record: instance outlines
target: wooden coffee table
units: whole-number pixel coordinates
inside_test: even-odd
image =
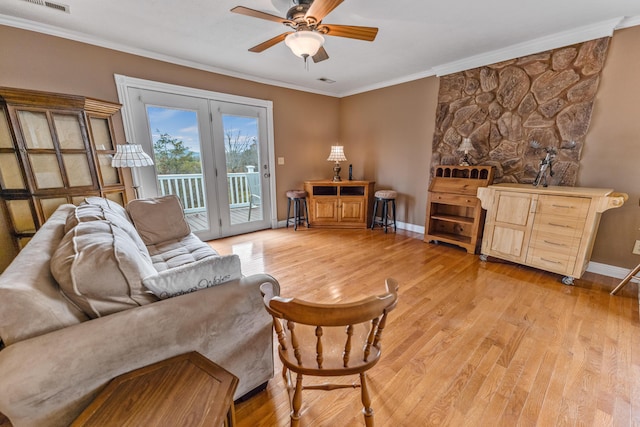
[[[219,426],[223,424],[230,427],[235,424],[235,416],[233,396],[238,383],[238,378],[198,353],[190,352],[127,373],[113,379],[105,388],[74,422],[71,426],[150,426],[154,425],[195,426]]]

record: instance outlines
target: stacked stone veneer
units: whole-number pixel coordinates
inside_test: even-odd
[[[470,154],[472,164],[491,165],[496,169],[494,182],[511,182],[530,183],[534,180],[546,147],[554,147],[558,150],[553,166],[554,175],[549,183],[553,185],[575,185],[581,152],[590,122],[601,71],[605,61],[609,38],[595,40],[503,62],[441,77],[433,145],[433,166],[440,164],[458,164],[464,154],[456,150],[464,137],[469,137],[475,149]],[[540,148],[531,148],[531,141],[539,142]]]

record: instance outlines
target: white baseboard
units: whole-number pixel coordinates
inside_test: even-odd
[[[631,271],[631,269],[615,266],[605,264],[591,261],[588,265],[587,271],[594,273],[599,274],[610,277],[622,279],[626,277]],[[630,281],[640,283],[640,278],[635,277]]]

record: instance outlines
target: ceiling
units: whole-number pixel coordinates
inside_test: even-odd
[[[260,53],[250,53],[248,49],[287,30],[282,24],[231,13],[230,8],[239,5],[284,17],[292,0],[7,0],[0,2],[0,24],[27,29],[210,71],[290,88],[340,97],[433,75],[442,75],[600,37],[611,35],[614,30],[640,24],[640,0],[484,0],[432,1],[416,0],[346,0],[324,18],[323,23],[379,27],[376,41],[370,42],[337,37],[326,37],[325,48],[331,58],[317,64],[310,61],[307,71],[302,59],[295,56],[282,42]],[[44,6],[44,2],[69,6],[69,13]],[[333,83],[323,82],[320,78],[331,79]]]

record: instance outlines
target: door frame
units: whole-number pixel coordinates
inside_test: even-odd
[[[211,100],[261,107],[265,108],[266,112],[267,138],[269,173],[269,187],[271,194],[270,212],[271,216],[271,228],[277,228],[277,208],[275,162],[274,130],[273,125],[273,102],[269,100],[258,99],[200,89],[136,78],[118,74],[114,74],[119,101],[123,105],[121,112],[125,134],[127,141],[133,141],[134,131],[128,89],[133,88],[150,90],[174,94],[204,98]]]

